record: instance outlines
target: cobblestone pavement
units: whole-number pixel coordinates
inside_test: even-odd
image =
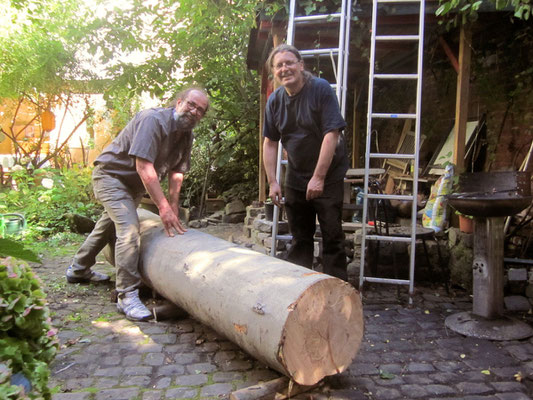
[[[51,387],[56,388],[52,400],[189,399],[215,399],[228,398],[231,391],[280,376],[207,327],[189,318],[162,322],[131,322],[116,313],[116,306],[110,300],[111,287],[102,287],[64,284],[63,274],[68,261],[67,257],[47,263],[37,270],[53,294],[50,306],[54,314],[54,324],[58,327],[62,347],[52,366]],[[446,329],[444,321],[449,314],[471,309],[471,298],[457,292],[449,297],[443,289],[418,286],[413,306],[407,307],[405,293],[398,297],[395,287],[369,285],[364,294],[365,332],[360,352],[350,367],[340,375],[326,378],[320,389],[293,398],[300,399],[435,399],[439,398],[519,400],[533,398],[533,338],[521,341],[495,342],[464,337]],[[96,268],[105,270],[109,266],[101,265]]]

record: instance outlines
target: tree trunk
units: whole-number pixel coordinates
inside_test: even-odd
[[[326,376],[342,372],[349,366],[358,351],[363,336],[363,320],[361,300],[357,291],[349,284],[339,279],[298,266],[233,244],[196,230],[190,229],[183,235],[168,238],[164,232],[158,216],[144,210],[139,210],[141,222],[141,273],[146,283],[166,298],[184,309],[196,319],[209,326],[272,368],[289,377],[301,385],[314,385]]]

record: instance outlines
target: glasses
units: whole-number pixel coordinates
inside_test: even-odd
[[[195,103],[189,100],[187,100],[186,103],[187,108],[191,111],[196,110],[199,115],[202,116],[205,114],[206,110],[200,106],[199,106]]]
[[[274,69],[277,70],[279,70],[283,68],[283,66],[286,66],[288,68],[292,67],[300,62],[300,61],[289,60],[289,61],[284,62],[274,65]]]

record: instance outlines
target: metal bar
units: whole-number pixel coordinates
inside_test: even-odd
[[[323,56],[330,56],[332,53],[336,55],[340,52],[339,48],[326,48],[322,49],[317,49],[301,50],[299,51],[303,58],[304,57],[316,55]]]
[[[418,74],[377,74],[373,77],[376,79],[388,80],[403,79],[407,80],[412,79],[418,79]]]
[[[368,156],[370,156],[370,158],[375,158],[400,159],[414,159],[416,155],[412,154],[388,153],[372,153]]]
[[[381,241],[390,242],[410,242],[412,238],[408,237],[393,236],[373,235],[367,235],[366,239],[369,240]]]
[[[409,280],[391,279],[386,278],[368,277],[364,277],[364,280],[368,282],[381,283],[385,283],[401,285],[409,285],[410,281]]]
[[[371,116],[373,118],[389,118],[394,119],[392,118],[407,119],[416,119],[417,115],[418,114],[400,113],[372,113]]]
[[[376,36],[375,39],[377,41],[419,41],[420,38],[419,35],[384,35],[382,36]]]
[[[342,13],[331,13],[333,14],[328,14],[312,15],[295,17],[294,20],[296,23],[308,21],[319,21],[324,20],[341,19],[342,17]]]
[[[420,3],[421,0],[377,0],[378,2],[378,3],[382,4],[386,3],[391,4],[412,3]]]
[[[395,200],[410,201],[414,200],[414,196],[412,195],[403,195],[383,194],[368,194],[368,198],[371,199],[384,199]]]

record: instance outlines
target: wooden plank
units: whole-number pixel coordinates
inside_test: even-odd
[[[471,30],[469,26],[462,25],[460,33],[459,62],[459,72],[457,84],[456,104],[455,129],[454,157],[453,162],[455,165],[457,174],[461,173],[464,169],[465,140],[468,115],[469,90],[471,55]]]
[[[255,385],[235,391],[230,394],[230,400],[283,400],[311,390],[319,386],[320,385],[307,386],[299,385],[295,383],[291,385],[290,380],[286,377],[282,377],[273,380]]]

